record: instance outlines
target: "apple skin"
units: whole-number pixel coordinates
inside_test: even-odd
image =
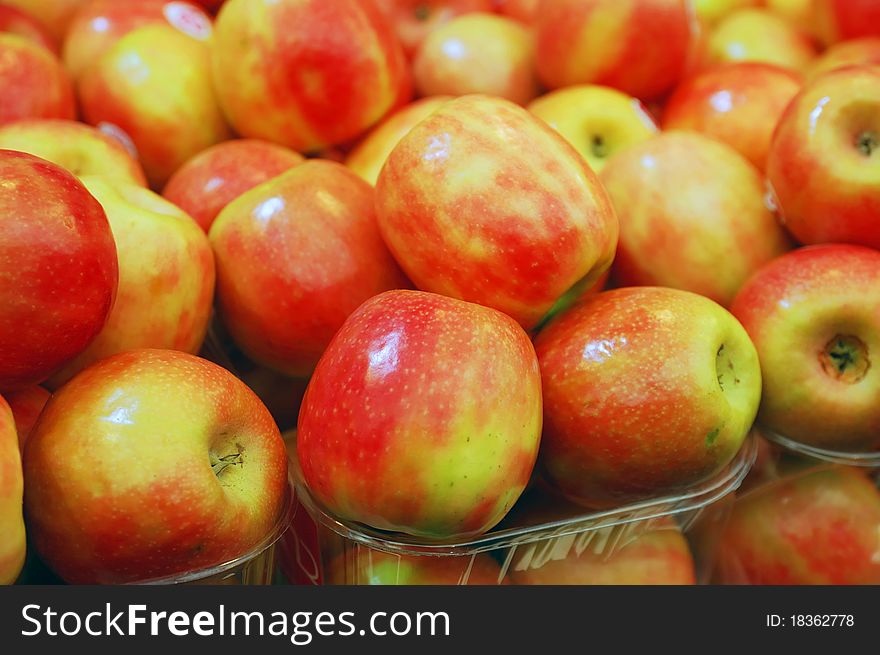
[[[241,556],[269,533],[278,520],[287,488],[287,456],[282,438],[268,411],[246,385],[223,368],[187,353],[158,350],[134,350],[109,357],[86,369],[53,395],[28,441],[24,455],[26,516],[35,547],[52,569],[69,583],[118,583],[135,581],[201,569]]]
[[[71,120],[55,119],[34,119],[20,121],[0,127],[0,148],[27,152],[57,164],[77,176],[92,175],[102,175],[115,182],[147,186],[146,177],[140,164],[117,139],[91,126]]]
[[[540,0],[495,0],[494,4],[494,8],[496,12],[502,15],[510,17],[523,23],[530,26],[534,23],[538,15]]]
[[[655,287],[632,287],[603,292],[586,299],[555,318],[536,336],[535,346],[541,368],[544,399],[544,431],[541,448],[541,468],[550,486],[572,501],[591,507],[603,508],[679,491],[712,477],[733,459],[753,424],[761,394],[761,376],[757,354],[744,329],[728,311],[706,298],[684,291]]]
[[[872,450],[880,447],[880,368],[875,361],[880,353],[880,251],[840,243],[801,248],[771,262],[754,274],[738,293],[730,309],[747,329],[758,351],[763,371],[764,385],[759,421],[764,426],[795,441],[833,450]],[[850,359],[835,359],[830,353],[850,354]],[[846,340],[844,346],[836,346],[841,336]]]
[[[510,317],[489,308],[421,291],[388,291],[367,301],[347,319],[323,355],[308,386],[298,420],[298,459],[306,485],[317,500],[337,516],[381,529],[399,531],[435,540],[482,534],[502,519],[525,488],[537,458],[541,430],[541,381],[534,350],[527,334]]]
[[[528,330],[536,326],[561,297],[591,285],[611,265],[617,240],[617,218],[603,187],[585,161],[556,131],[521,107],[502,99],[473,95],[451,100],[411,130],[392,150],[377,181],[377,216],[383,237],[410,280],[420,289],[492,307],[510,315]]]
[[[89,0],[3,0],[3,4],[14,6],[38,20],[57,43],[61,43],[75,12]]]
[[[168,181],[163,190],[163,196],[189,214],[206,233],[222,209],[241,194],[303,162],[303,156],[282,146],[254,139],[234,139],[217,144],[197,154],[181,166]]]
[[[454,585],[495,585],[508,583],[499,565],[492,557],[485,553],[455,556],[398,555],[358,546],[352,554],[343,553],[331,560],[325,572],[325,585],[381,585],[404,586],[433,585],[447,586]]]
[[[22,465],[19,448],[19,439],[16,433],[16,426],[11,409],[2,396],[0,396],[0,531],[3,535],[0,545],[0,585],[13,584],[21,571],[25,561],[26,547],[25,526],[22,511],[23,481]]]
[[[795,72],[769,64],[753,62],[743,62],[719,66],[708,70],[681,83],[666,103],[663,118],[663,130],[692,130],[714,138],[734,148],[761,171],[765,171],[767,155],[774,130],[786,107],[802,87],[802,77]]]
[[[416,125],[453,97],[449,96],[436,96],[417,100],[404,106],[384,119],[380,124],[375,127],[349,152],[344,161],[345,165],[371,185],[375,185],[381,169],[394,147]]]
[[[854,243],[880,249],[880,108],[880,66],[843,68],[823,75],[806,85],[785,111],[775,132],[768,156],[767,177],[774,191],[780,212],[788,229],[799,242],[806,244],[833,242]]]
[[[60,63],[52,52],[23,36],[10,33],[0,33],[0,86],[3,90],[3,102],[0,106],[0,125],[28,118],[75,118],[76,110],[72,84]]]
[[[814,38],[817,36],[813,19],[813,4],[814,0],[763,0],[763,5],[768,10],[784,19],[789,23],[810,36]]]
[[[72,174],[54,164],[25,153],[0,149],[0,178],[5,182],[0,188],[0,297],[0,391],[12,390],[40,382],[87,347],[102,328],[113,303],[118,281],[117,254],[110,227],[101,205]]]
[[[694,0],[694,6],[697,17],[702,25],[710,27],[716,24],[729,14],[741,9],[745,8],[761,6],[765,0]]]
[[[202,345],[212,313],[215,273],[213,257],[208,239],[191,218],[178,208],[151,191],[135,185],[112,184],[103,177],[82,177],[83,184],[103,206],[113,233],[119,260],[119,280],[115,302],[101,331],[88,347],[46,382],[50,389],[58,388],[78,372],[102,358],[128,350],[148,348],[167,349],[196,353]]]
[[[302,152],[312,152],[353,139],[379,120],[411,92],[411,83],[405,57],[390,23],[373,3],[352,0],[227,0],[216,19],[212,51],[215,86],[227,117],[238,133],[244,136],[272,141]]]
[[[63,47],[63,63],[73,79],[78,80],[87,66],[99,59],[118,39],[137,28],[152,24],[180,25],[182,30],[196,38],[209,39],[211,32],[211,17],[197,5],[187,2],[170,3],[166,0],[140,0],[125,2],[114,0],[89,0],[75,14],[65,35]],[[182,14],[189,23],[181,23]]]
[[[660,97],[675,84],[685,71],[696,26],[687,0],[543,0],[536,22],[536,65],[539,78],[550,89],[586,83],[610,86],[644,100]]]
[[[224,120],[212,86],[208,45],[168,25],[154,24],[136,29],[122,37],[85,71],[79,82],[79,94],[86,122],[96,125],[106,122],[118,126],[131,137],[151,185],[160,189],[175,170],[191,157],[212,145],[228,138],[229,129]]]
[[[18,437],[19,450],[23,452],[24,445],[51,394],[51,393],[41,386],[33,385],[17,390],[5,392],[5,398],[13,414],[16,430]]]
[[[27,13],[15,7],[4,4],[0,6],[0,32],[16,34],[24,37],[36,44],[45,48],[57,56],[59,54],[57,45],[47,31],[37,20]]]
[[[576,85],[548,93],[532,101],[527,107],[530,112],[543,120],[559,132],[583,156],[594,171],[600,172],[610,157],[630,145],[644,141],[655,135],[659,130],[654,120],[640,101],[614,89],[596,85]]]
[[[239,347],[255,361],[291,376],[309,376],[336,331],[361,303],[382,291],[410,286],[381,239],[375,220],[374,189],[341,164],[312,159],[245,193],[222,210],[208,233],[217,263],[217,302],[224,322]]]
[[[791,248],[787,236],[766,204],[764,182],[758,170],[730,146],[696,133],[674,131],[663,133],[646,142],[632,146],[612,159],[602,171],[601,178],[616,208],[620,223],[620,238],[611,278],[616,286],[658,285],[697,292],[727,307],[739,288],[756,269]]]
[[[880,37],[865,37],[833,45],[823,52],[821,56],[813,63],[808,72],[808,77],[812,79],[830,71],[850,66],[873,65],[880,65]]]
[[[493,0],[375,0],[375,3],[393,24],[400,42],[407,57],[412,58],[426,37],[436,29],[458,16],[476,12],[491,12],[493,8]]]
[[[875,555],[880,549],[880,492],[861,470],[844,467],[821,467],[769,483],[739,497],[723,534],[719,548],[716,578],[720,584],[785,585],[880,585],[880,563]]]
[[[826,45],[858,38],[870,36],[880,36],[880,5],[874,0],[813,0],[812,13],[815,31]]]
[[[458,17],[437,28],[426,37],[413,60],[413,74],[416,90],[420,96],[450,95],[455,96],[478,93],[504,98],[523,106],[538,95],[538,84],[534,71],[534,37],[529,29],[513,19],[487,13],[470,13]]]

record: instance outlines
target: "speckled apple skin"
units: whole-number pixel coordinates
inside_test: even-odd
[[[320,361],[307,390],[299,417],[297,451],[305,482],[316,498],[336,515],[371,526],[436,539],[479,534],[491,528],[508,512],[527,484],[537,456],[541,427],[541,381],[533,347],[526,334],[511,318],[491,309],[426,292],[400,290],[387,292],[365,302],[342,326]]]
[[[74,119],[77,114],[72,84],[60,62],[52,52],[21,35],[9,33],[0,33],[0,86],[3,90],[4,98],[0,108],[0,125],[31,118],[53,118]]]

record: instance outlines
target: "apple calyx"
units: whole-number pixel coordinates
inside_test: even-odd
[[[219,478],[224,471],[231,466],[243,466],[243,459],[241,451],[229,454],[223,456],[219,456],[213,452],[210,454],[212,471]]]
[[[716,374],[719,387],[724,393],[726,385],[728,388],[740,384],[740,380],[735,371],[734,365],[729,353],[725,351],[725,346],[722,344],[719,348],[716,355]]]
[[[857,137],[856,146],[861,153],[868,157],[870,157],[880,146],[880,135],[872,131],[864,131]]]
[[[591,152],[596,158],[603,159],[609,156],[608,147],[604,139],[599,135],[593,135],[590,146]]]
[[[830,340],[819,354],[819,361],[824,372],[834,379],[849,384],[855,384],[862,380],[866,375],[871,365],[867,346],[862,340],[855,336],[838,334]]]

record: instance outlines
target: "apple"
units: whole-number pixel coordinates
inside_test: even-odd
[[[812,37],[816,37],[813,13],[814,0],[763,0],[763,5],[768,10],[784,19],[790,24]]]
[[[305,161],[300,154],[282,146],[255,139],[233,139],[210,147],[194,156],[183,164],[169,179],[162,192],[164,197],[178,206],[190,215],[206,233],[221,210],[233,200],[248,190]]]
[[[654,120],[640,101],[614,89],[596,85],[576,85],[548,93],[532,101],[527,107],[530,112],[558,131],[586,160],[594,171],[600,172],[611,156],[630,145],[644,141],[656,134],[659,130]]]
[[[698,293],[726,306],[749,275],[762,265],[789,249],[789,241],[765,202],[763,178],[757,169],[730,146],[700,134],[673,130],[631,147],[615,156],[602,171],[601,178],[613,202],[620,220],[620,239],[612,273],[613,283],[618,286],[655,285],[677,288]]]
[[[813,0],[812,15],[814,22],[814,29],[825,44],[830,44],[857,38],[872,36],[880,36],[880,4],[873,0]]]
[[[808,36],[792,24],[768,10],[759,8],[748,8],[731,13],[717,24],[707,36],[702,46],[701,66],[705,69],[719,64],[743,61],[750,61],[771,64],[801,72],[807,69],[817,55],[816,48]]]
[[[688,63],[690,47],[696,28],[691,12],[689,0],[542,0],[536,23],[536,63],[539,79],[551,89],[586,83],[610,86],[641,99],[652,99],[661,96],[673,86],[683,74]]]
[[[95,62],[124,35],[140,27],[152,24],[168,24],[197,39],[206,40],[211,37],[212,23],[210,16],[197,5],[188,2],[161,0],[138,0],[123,2],[116,0],[88,0],[74,16],[66,33],[63,46],[63,61],[72,78],[77,81],[88,66]]]
[[[19,121],[0,127],[0,148],[27,152],[57,164],[77,176],[100,175],[115,182],[147,186],[146,177],[139,162],[118,139],[93,127],[72,120],[56,119],[32,119]]]
[[[880,107],[880,66],[839,69],[821,76],[808,83],[790,104],[780,121],[773,138],[768,156],[767,174],[787,228],[800,243],[845,242],[880,248]]]
[[[315,151],[345,142],[358,136],[409,95],[411,82],[403,52],[391,24],[373,3],[356,0],[227,0],[217,17],[212,45],[212,55],[215,86],[228,119],[241,136],[273,141],[299,151]]]
[[[263,539],[279,519],[287,489],[287,458],[283,440],[268,411],[246,385],[218,365],[180,351],[134,350],[111,356],[89,367],[53,395],[28,442],[24,455],[26,517],[35,548],[52,569],[69,583],[114,583],[131,582],[203,569],[241,556]]]
[[[113,303],[118,279],[117,255],[110,227],[101,205],[73,175],[56,165],[28,154],[0,149],[0,263],[0,391],[12,390],[40,382],[87,347],[102,328]]]
[[[409,278],[421,289],[485,305],[509,314],[528,330],[536,326],[556,305],[582,293],[611,265],[617,238],[617,218],[603,187],[582,157],[554,130],[521,107],[502,99],[472,94],[447,102],[403,137],[390,154],[377,180],[377,218],[385,241]]]
[[[345,165],[370,184],[375,185],[380,171],[390,153],[400,140],[416,125],[452,98],[448,96],[436,96],[429,98],[423,98],[406,105],[394,112],[371,130],[344,158]]]
[[[49,388],[57,388],[83,369],[100,359],[123,351],[144,348],[170,349],[196,353],[201,346],[211,317],[215,277],[214,262],[208,239],[191,218],[174,205],[151,191],[135,185],[114,184],[102,177],[83,177],[82,182],[104,208],[112,230],[119,259],[119,280],[115,303],[102,330],[87,348],[47,381]]]
[[[0,585],[12,584],[18,576],[24,564],[26,549],[25,526],[22,513],[23,480],[21,459],[19,451],[19,444],[12,412],[4,399],[0,396],[0,531],[4,535],[0,543]]]
[[[760,6],[767,0],[694,0],[694,7],[697,17],[704,26],[711,26],[716,24],[726,16],[740,9]]]
[[[413,59],[413,74],[416,91],[423,96],[448,95],[456,96],[477,93],[505,98],[523,106],[538,94],[538,84],[534,72],[534,38],[529,29],[514,19],[487,13],[469,13],[453,19],[428,34]]]
[[[763,396],[759,420],[764,427],[795,441],[832,450],[875,450],[880,446],[880,370],[875,361],[880,353],[880,251],[840,243],[798,249],[771,262],[754,274],[736,296],[731,309],[748,331],[759,353],[764,382]]]
[[[536,461],[541,431],[541,381],[534,350],[527,334],[508,316],[486,307],[420,291],[389,291],[369,299],[347,319],[322,356],[307,389],[298,420],[297,452],[303,478],[312,495],[334,515],[381,529],[398,531],[430,539],[447,539],[481,534],[499,522],[524,490]]]
[[[122,37],[85,71],[79,82],[80,99],[86,121],[94,125],[109,123],[119,127],[130,136],[135,145],[151,185],[159,189],[177,169],[192,156],[229,136],[229,131],[221,112],[211,82],[209,49],[207,44],[168,25],[155,24],[136,29]]]
[[[211,227],[209,237],[217,262],[217,304],[224,322],[239,347],[256,362],[293,377],[309,375],[336,331],[362,302],[383,291],[409,285],[381,239],[375,217],[373,188],[339,163],[312,159],[246,192],[224,208]]]
[[[541,448],[541,468],[549,486],[571,500],[589,507],[604,508],[677,492],[709,479],[731,462],[752,427],[761,394],[761,373],[757,354],[745,330],[727,310],[707,298],[685,291],[656,287],[630,287],[596,294],[559,315],[539,333],[534,341],[543,380],[544,426]]]
[[[802,85],[802,77],[791,70],[757,62],[740,62],[712,68],[681,83],[666,103],[662,122],[664,130],[693,130],[722,141],[735,149],[761,171],[765,171],[767,155],[773,132],[781,116]]]
[[[424,40],[432,31],[458,16],[474,12],[489,12],[493,10],[493,0],[376,0],[375,3],[393,24],[407,57],[413,57]]]
[[[532,25],[537,18],[540,4],[540,0],[495,0],[494,4],[494,8],[497,13],[513,18],[527,25]]]
[[[865,65],[880,65],[880,37],[864,37],[866,38],[855,39],[833,45],[826,50],[813,64],[808,71],[809,77],[813,78],[830,71],[850,66]]]
[[[0,33],[10,33],[22,36],[54,53],[52,54],[58,55],[58,48],[52,37],[41,24],[29,14],[15,7],[3,3],[0,7]]]
[[[758,487],[738,499],[722,537],[718,555],[716,578],[721,584],[785,585],[827,585],[880,584],[880,495],[877,488],[860,469],[825,465]]]
[[[14,6],[28,14],[40,22],[56,42],[60,44],[76,11],[89,0],[3,0],[3,4]]]
[[[32,385],[13,391],[6,392],[4,396],[12,412],[18,439],[19,450],[23,451],[24,445],[51,394],[43,387],[36,385]]]
[[[461,585],[489,585],[508,584],[500,566],[490,555],[483,553],[468,555],[407,555],[385,552],[360,546],[354,552],[341,554],[330,561],[324,574],[324,584],[335,585],[390,585],[405,586],[428,585],[440,586]]]
[[[27,118],[74,118],[76,111],[72,85],[58,59],[47,49],[18,34],[2,32],[0,36],[0,87],[3,91],[3,102],[0,106],[0,125]]]

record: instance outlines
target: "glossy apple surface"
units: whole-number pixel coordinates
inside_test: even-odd
[[[22,514],[23,479],[19,444],[12,412],[4,399],[0,395],[0,531],[3,535],[0,545],[0,585],[12,584],[18,576],[24,563],[26,549],[25,526]]]
[[[52,52],[23,36],[10,33],[0,33],[0,86],[3,90],[3,101],[0,105],[0,125],[27,118],[57,118],[74,119],[76,111],[73,88],[61,64]]]

